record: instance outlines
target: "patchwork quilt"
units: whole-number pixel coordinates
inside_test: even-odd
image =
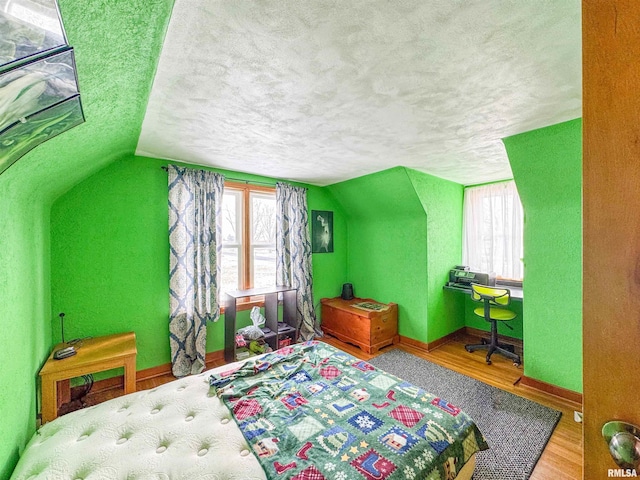
[[[210,377],[210,385],[231,411],[242,432],[270,479],[320,480],[325,479],[343,480],[361,478],[367,480],[406,479],[448,480],[453,478],[475,452],[489,448],[486,441],[470,417],[454,405],[346,353],[319,341],[311,341],[281,349],[255,360],[248,361],[238,368]]]

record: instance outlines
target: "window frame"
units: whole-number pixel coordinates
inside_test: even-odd
[[[469,185],[464,188],[463,205],[463,223],[462,256],[465,257],[465,243],[467,240],[467,236],[465,232],[469,225],[472,221],[467,218],[467,192],[473,189],[487,187],[496,187],[500,185],[512,184],[515,190],[515,194],[520,206],[520,238],[523,242],[524,230],[524,210],[515,181],[512,179],[496,182],[492,182],[487,184],[475,185]],[[522,279],[505,277],[499,274],[496,275],[496,285],[511,287],[522,288],[524,277],[524,265],[522,265]],[[483,195],[483,199],[496,197],[490,194],[488,195]],[[523,262],[524,250],[522,247],[520,261]],[[469,260],[463,258],[463,264]],[[469,265],[472,270],[475,270],[473,266]]]
[[[276,249],[276,245],[275,230],[274,233],[273,242],[255,241],[254,236],[256,224],[253,221],[253,199],[262,197],[263,198],[272,196],[275,204],[275,186],[270,190],[266,187],[259,188],[250,188],[248,194],[243,200],[249,206],[247,216],[248,222],[244,226],[248,226],[248,247],[243,253],[248,258],[248,267],[245,272],[248,276],[247,281],[248,288],[257,288],[255,284],[256,264],[255,253],[257,249],[261,249],[269,248]]]
[[[253,268],[252,255],[254,246],[251,241],[252,230],[251,207],[251,193],[256,193],[269,194],[275,196],[276,190],[275,186],[263,186],[247,183],[232,181],[225,181],[225,190],[230,190],[239,191],[241,200],[240,202],[242,211],[238,216],[242,222],[241,228],[242,232],[240,245],[238,246],[240,252],[239,285],[236,290],[244,290],[253,288],[252,272]],[[264,306],[264,296],[260,295],[241,299],[237,303],[237,310],[246,310],[256,306]],[[264,245],[257,244],[258,248]],[[222,310],[224,313],[224,306]]]

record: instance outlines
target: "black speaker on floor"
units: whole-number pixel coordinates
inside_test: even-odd
[[[353,284],[349,283],[345,283],[342,287],[342,291],[341,298],[345,300],[350,300],[354,298]]]

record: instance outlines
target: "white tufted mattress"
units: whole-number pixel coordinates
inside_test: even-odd
[[[223,401],[209,390],[209,375],[232,369],[235,364],[230,364],[193,376],[182,378],[153,389],[122,396],[92,407],[67,414],[41,427],[28,444],[10,480],[74,480],[163,480],[167,479],[238,480],[266,479],[265,474]],[[470,479],[475,464],[474,456],[457,475],[456,480]]]
[[[13,474],[11,480],[44,479],[103,479],[116,480],[159,479],[247,480],[267,478],[224,403],[214,394],[209,394],[208,379],[211,373],[229,370],[230,364],[195,376],[185,377],[151,390],[143,391],[116,398],[101,404],[65,415],[43,426],[30,441]]]

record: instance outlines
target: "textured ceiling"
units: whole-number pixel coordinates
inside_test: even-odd
[[[513,177],[501,138],[581,116],[581,37],[580,0],[353,0],[349,1],[307,0],[176,0],[159,62],[137,149],[137,154],[326,185],[402,164],[461,184],[475,184]]]

